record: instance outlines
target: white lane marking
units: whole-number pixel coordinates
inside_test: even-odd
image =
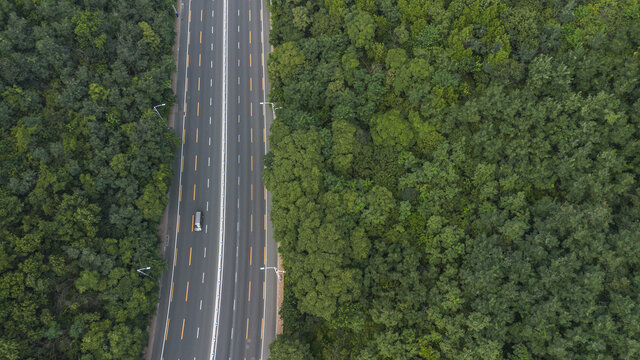
[[[209,117],[209,123],[211,126],[212,121],[211,123],[211,117]]]
[[[168,325],[170,312],[170,307],[172,302],[168,302],[167,307],[167,312],[165,320],[165,329],[164,333],[166,334],[168,329]],[[175,236],[174,240],[174,255],[176,254],[177,248],[177,243],[178,227],[176,226]],[[180,212],[180,201],[177,205],[176,218],[176,223],[178,223],[179,216]],[[165,347],[166,340],[164,336],[163,339],[162,348],[160,357],[162,360]],[[185,128],[186,114],[183,112],[182,130],[184,134]],[[183,99],[186,99],[187,85],[187,78],[185,75],[185,86],[184,95]],[[171,276],[171,284],[174,280],[174,275],[175,267],[172,267]],[[181,156],[184,156],[184,143],[181,146]],[[179,176],[179,186],[181,186],[182,171]],[[187,43],[187,47],[186,51],[187,57],[189,52],[189,43]],[[187,26],[187,31],[190,32],[190,20]],[[189,1],[188,11],[190,14],[190,9],[191,1]],[[185,74],[187,74],[187,64],[185,64]]]
[[[238,32],[240,32],[240,26],[238,24]]]
[[[211,139],[209,136],[209,142],[208,143],[210,147],[211,144]]]
[[[238,96],[238,100],[237,101],[239,105],[240,103],[240,96]]]
[[[239,222],[237,222],[237,230],[239,233]]]
[[[237,199],[237,208],[239,208],[239,199]]]
[[[237,13],[237,15],[240,16],[240,12],[238,8]]]
[[[205,233],[208,233],[208,225],[205,225]]]
[[[202,276],[202,283],[204,283],[205,274],[203,271]]]
[[[226,212],[225,208],[226,200],[225,192],[226,190],[226,177],[227,165],[226,161],[227,149],[226,145],[227,125],[227,97],[228,86],[227,82],[228,78],[228,0],[223,0],[223,15],[223,60],[222,105],[221,148],[221,168],[220,187],[221,191],[220,204],[221,209],[220,216],[219,231],[218,262],[216,292],[214,308],[214,316],[212,336],[210,351],[210,359],[215,359],[217,347],[217,340],[219,325],[220,307],[223,269],[224,239],[225,235],[224,228],[224,219]]]
[[[210,96],[210,107],[212,104],[212,99]]]
[[[238,155],[238,164],[240,164],[240,155]]]
[[[237,80],[237,84],[240,85],[240,77],[238,77]]]
[[[199,338],[199,328],[198,326],[197,331],[196,338]],[[195,357],[194,358],[195,360]]]
[[[213,43],[211,43],[210,46],[211,51],[213,51]]]
[[[200,300],[200,310],[202,310],[202,300]]]
[[[240,65],[240,61],[238,58],[237,64],[238,68]]]
[[[238,179],[238,186],[240,183],[240,177],[238,177],[237,181]]]
[[[209,180],[211,179],[207,179],[207,188],[209,188]]]
[[[214,67],[211,65],[213,65],[211,60],[210,64],[210,68]]]
[[[206,258],[206,247],[204,247],[204,258]]]
[[[240,44],[238,41],[237,46],[238,50],[240,48]]]
[[[208,166],[210,166],[210,157],[208,157]]]
[[[238,142],[240,142],[240,135],[236,136],[238,137]]]
[[[211,32],[213,35],[213,25],[211,28]],[[213,10],[212,12],[212,17],[213,15]]]
[[[212,79],[210,79],[210,87],[212,87]]]
[[[206,205],[206,210],[207,212],[209,207],[209,203],[207,200]]]
[[[239,114],[237,119],[238,123],[240,123],[240,116]]]

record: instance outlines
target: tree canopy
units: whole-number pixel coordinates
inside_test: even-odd
[[[8,0],[0,2],[0,359],[139,359],[148,340],[147,327],[156,308],[158,290],[156,282],[135,273],[137,268],[151,266],[153,275],[158,276],[165,265],[158,248],[157,226],[167,201],[166,195],[172,174],[171,165],[177,143],[175,136],[152,110],[154,104],[174,102],[169,79],[175,68],[171,50],[175,35],[171,1],[135,1]]]
[[[637,0],[595,0],[530,2],[502,0],[273,0],[271,42],[275,49],[267,64],[272,83],[271,100],[281,107],[272,126],[264,180],[273,197],[271,218],[285,269],[284,332],[273,345],[271,359],[299,359],[632,359],[640,357],[640,201],[637,182],[640,177],[640,5]]]

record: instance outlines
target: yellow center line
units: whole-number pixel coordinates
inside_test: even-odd
[[[181,172],[183,172],[184,160],[184,155],[182,155],[181,158]]]
[[[183,130],[182,143],[185,144],[186,138],[186,131],[184,128]]]
[[[263,187],[264,200],[268,199],[267,198],[267,194],[266,187]]]
[[[189,262],[189,266],[191,266],[192,249],[192,247],[190,247]]]
[[[194,215],[192,215],[192,225],[191,230],[193,233],[194,221]]]
[[[261,325],[261,333],[260,337],[262,340],[263,336],[264,320],[264,318],[262,318]]]
[[[252,118],[252,103],[250,103],[250,115]]]
[[[250,220],[250,232],[252,232],[253,215],[251,213]]]
[[[199,118],[199,101],[197,104],[197,115]]]
[[[199,68],[201,65],[201,54],[199,54]]]
[[[187,281],[186,292],[185,298],[185,302],[189,301],[188,300],[189,285],[189,281]]]
[[[179,190],[179,202],[181,202],[182,190],[182,185],[180,185]]]
[[[266,229],[266,212],[264,215],[264,220],[263,225],[265,231]]]
[[[183,338],[184,328],[185,322],[185,318],[183,318],[182,329],[181,334],[181,339],[180,337],[181,341]]]
[[[251,12],[250,8],[248,14],[249,18],[249,22],[251,22]]]
[[[202,23],[203,15],[203,9],[201,9],[201,13],[200,20]]]
[[[249,31],[249,44],[251,44],[251,31]]]
[[[251,138],[251,143],[253,143],[253,128],[250,128],[250,133],[251,137],[250,140]]]
[[[248,299],[248,302],[250,302],[251,298],[251,281],[249,281]]]
[[[247,318],[247,319],[246,323],[247,321],[246,334],[246,339],[248,339],[249,322],[249,318]]]
[[[262,40],[263,34],[262,30],[261,32],[261,44],[263,41]]]
[[[251,171],[253,171],[253,155],[251,155],[251,165],[250,163],[251,167]]]
[[[266,131],[264,127],[263,130],[263,142],[266,142]]]
[[[177,250],[176,248],[174,255],[174,267],[176,266],[177,260]]]
[[[197,155],[195,155],[195,167],[194,171],[197,171]]]
[[[199,128],[196,128],[196,143],[198,143]]]
[[[198,91],[200,91],[200,77],[198,77]]]
[[[200,43],[202,43],[202,31],[200,31]]]
[[[191,10],[189,10],[189,20],[188,20],[190,23],[191,19]]]
[[[250,78],[250,91],[252,91],[252,78]]]
[[[187,104],[185,100],[184,105],[184,115],[186,118],[187,108]]]
[[[165,332],[165,341],[167,340],[168,328],[169,328],[170,318],[167,319],[167,324]]]
[[[260,21],[262,21],[263,20],[262,9],[260,9]]]
[[[262,283],[262,291],[263,289],[262,294],[262,299],[264,299],[265,293],[265,284],[263,280]]]
[[[193,199],[195,202],[196,192],[196,184],[194,184],[193,191]],[[193,218],[193,215],[192,216]]]
[[[172,282],[171,290],[170,295],[170,302],[172,302],[174,287],[174,283]]]
[[[262,115],[265,116],[265,109],[266,105],[264,104],[263,103],[262,110]]]
[[[250,267],[252,264],[252,246],[250,246]]]
[[[179,232],[180,226],[180,215],[178,215],[177,228],[177,232]],[[174,265],[175,267],[175,262]]]
[[[251,68],[252,66],[252,58],[250,53],[249,55],[249,62]]]
[[[251,191],[250,194],[251,192],[250,198],[251,196],[251,200],[253,200],[253,184],[251,184]]]
[[[188,44],[190,44],[190,30],[188,33]]]

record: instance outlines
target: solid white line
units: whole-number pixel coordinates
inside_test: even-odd
[[[177,250],[178,220],[180,212],[180,201],[177,205],[176,218],[176,228],[174,242],[174,257]],[[169,319],[170,309],[172,302],[170,301],[167,306],[167,312],[165,320],[165,329],[164,333],[167,334],[167,328]],[[185,64],[185,82],[184,99],[186,99],[186,94],[187,90],[186,86],[187,76],[187,64]],[[163,335],[163,340],[161,352],[160,357],[162,360],[166,341]],[[182,129],[184,134],[185,128],[186,117],[183,111],[183,116]],[[175,267],[172,267],[171,276],[171,284],[174,280]],[[181,146],[181,159],[184,155],[184,143]],[[181,185],[182,171],[179,176],[179,188]],[[186,51],[187,57],[189,52],[189,43],[187,43],[187,47]],[[187,29],[187,34],[190,30],[190,22],[188,22]],[[188,11],[190,11],[191,0],[189,0]]]
[[[221,185],[221,193],[220,204],[221,210],[220,215],[219,234],[220,238],[218,250],[218,262],[216,294],[214,309],[214,318],[211,347],[210,349],[211,359],[215,359],[215,354],[217,347],[217,339],[219,327],[220,304],[222,283],[223,266],[224,262],[223,259],[224,239],[225,235],[224,228],[224,217],[226,213],[225,207],[226,201],[225,193],[226,189],[226,171],[227,165],[226,161],[227,149],[226,145],[227,123],[227,87],[228,69],[227,65],[228,57],[228,0],[224,0],[223,12],[224,10],[223,21],[223,78],[222,101],[222,123],[221,130],[222,134],[221,141],[222,152],[221,153],[221,175],[220,179]]]

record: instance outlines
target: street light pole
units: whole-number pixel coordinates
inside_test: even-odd
[[[260,270],[270,270],[268,269],[274,270],[280,282],[282,282],[282,278],[280,274],[282,274],[286,272],[287,271],[281,270],[279,270],[275,267],[261,267]]]
[[[164,119],[160,114],[157,109],[157,107],[165,106],[167,104],[162,103],[164,104],[160,104],[153,107],[154,110],[161,119],[164,120]]]
[[[153,277],[145,273],[144,271],[149,270],[152,268],[150,267],[146,267],[138,269],[136,271],[141,274],[150,278],[153,279]]]
[[[273,113],[274,113],[274,118],[276,117],[275,112],[275,110],[280,109],[282,109],[282,107],[275,107],[275,104],[271,102],[260,102],[260,104],[265,105],[271,105]]]

